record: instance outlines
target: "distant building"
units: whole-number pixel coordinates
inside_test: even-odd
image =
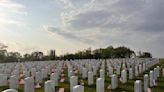
[[[50,60],[55,60],[55,56],[56,56],[55,50],[50,50],[49,52],[48,50],[48,55],[50,58]]]

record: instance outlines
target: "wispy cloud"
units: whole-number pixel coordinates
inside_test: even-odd
[[[164,8],[162,4],[164,3],[164,1],[162,0],[155,1],[153,0],[146,0],[148,1],[142,0],[117,0],[115,1],[111,0],[105,1],[107,0],[103,0],[100,2],[99,0],[95,0],[88,2],[87,2],[83,5],[88,5],[88,7],[84,6],[82,7],[76,6],[72,0],[68,0],[66,1],[70,3],[76,8],[71,8],[70,12],[69,10],[64,11],[63,15],[61,16],[65,25],[66,25],[73,28],[75,30],[80,30],[91,29],[97,27],[99,27],[102,31],[104,28],[111,29],[116,29],[120,28],[121,29],[120,31],[124,30],[133,31],[149,31],[147,32],[154,31],[163,31],[164,27],[164,14],[162,11]],[[79,4],[81,4],[80,1],[82,0],[78,0],[79,2]],[[68,3],[67,6],[69,6]]]
[[[4,8],[7,12],[11,12],[21,14],[26,14],[25,10],[24,12],[25,6],[19,3],[15,2],[12,0],[0,0],[0,2],[1,12]]]
[[[88,38],[83,37],[79,35],[74,34],[76,33],[66,31],[55,27],[45,26],[44,25],[44,30],[50,33],[54,33],[59,35],[65,38],[65,39],[69,39],[83,42],[88,43],[94,43],[94,40],[92,40]]]
[[[2,49],[6,49],[8,46],[1,42],[0,43],[0,51]]]
[[[12,0],[0,0],[0,23],[1,27],[8,25],[6,26],[10,25],[23,26],[27,25],[21,21],[17,20],[18,18],[18,16],[25,15],[28,13],[25,11],[25,6]]]

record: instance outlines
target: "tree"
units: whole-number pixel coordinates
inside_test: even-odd
[[[133,53],[135,52],[126,47],[122,46],[121,47],[115,48],[114,53],[114,58],[127,58],[128,57],[129,59],[132,54]]]
[[[31,55],[27,53],[23,55],[24,61],[31,60]]]
[[[6,62],[16,62],[20,61],[22,57],[21,58],[21,54],[18,52],[9,52],[8,51],[7,56],[5,59]]]
[[[8,46],[7,46],[2,43],[0,43],[0,61],[3,62],[4,62],[7,55],[7,50],[6,50]]]
[[[30,56],[31,60],[35,61],[39,61],[42,60],[44,55],[43,52],[37,51],[31,53],[31,58]]]
[[[91,59],[92,57],[91,53],[91,51],[92,53],[91,48],[87,48],[89,49],[85,50],[85,59]]]
[[[110,46],[104,49],[102,49],[102,57],[105,58],[113,58],[114,53],[114,49],[113,46]]]
[[[149,52],[141,52],[140,50],[139,55],[138,57],[141,58],[152,58],[152,54]]]
[[[101,49],[97,49],[93,51],[93,58],[96,59],[100,59],[101,57]]]
[[[0,50],[0,61],[4,61],[6,57],[7,53],[7,50]]]
[[[135,52],[129,48],[125,47],[126,46],[122,46],[114,48],[113,46],[109,46],[105,48],[100,48],[93,50],[90,49],[92,48],[84,49],[86,50],[79,51],[75,53],[67,53],[63,55],[57,56],[55,54],[55,50],[50,50],[50,53],[48,55],[44,55],[44,53],[40,51],[35,51],[30,54],[27,53],[23,55],[23,58],[19,52],[7,52],[6,48],[8,47],[0,43],[0,61],[7,62],[16,62],[21,60],[28,61],[34,61],[49,60],[53,60],[57,59],[62,60],[66,60],[83,59],[100,59],[117,58],[129,58],[133,55],[135,55]],[[142,52],[144,53],[139,52],[139,56],[137,57],[144,58],[150,58],[152,57],[151,53],[147,52]]]

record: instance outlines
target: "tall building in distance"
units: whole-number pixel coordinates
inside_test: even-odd
[[[52,50],[48,51],[48,55],[50,58],[50,60],[55,60],[56,54],[55,55],[55,50],[54,49],[50,49]]]

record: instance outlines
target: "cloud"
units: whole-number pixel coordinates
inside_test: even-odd
[[[8,46],[1,42],[0,43],[0,51],[2,49],[6,49]]]
[[[27,25],[23,22],[19,20],[18,19],[20,18],[17,18],[23,15],[27,15],[27,12],[25,10],[25,6],[12,0],[0,0],[0,25],[1,25],[0,27],[8,26],[6,27],[13,26],[18,26],[18,27],[22,26],[26,26]]]
[[[7,12],[11,12],[21,14],[26,14],[25,10],[24,12],[25,6],[23,5],[18,3],[13,1],[14,0],[1,0],[0,2],[1,12],[4,8]]]
[[[88,1],[84,3],[80,3],[81,0],[77,0],[76,3],[82,7],[77,6],[74,2],[76,2],[72,0],[64,0],[62,1],[67,1],[67,3],[71,3],[72,7],[70,7],[70,10],[66,9],[62,14],[61,18],[63,22],[64,28],[68,29],[68,28],[73,31],[85,31],[85,30],[89,31],[93,31],[96,29],[95,28],[104,33],[104,34],[109,33],[116,33],[111,31],[114,31],[112,30],[123,32],[123,31],[142,32],[160,32],[164,31],[164,14],[163,9],[164,11],[164,5],[163,7],[164,1],[162,0],[155,1],[153,0],[111,0],[105,1],[107,0],[101,0],[101,2],[98,0],[88,0]],[[67,4],[65,4],[65,6],[70,6]]]
[[[75,30],[80,30],[91,29],[96,27],[101,28],[102,31],[104,28],[111,29],[117,29],[118,31],[118,28],[125,30],[132,31],[163,31],[164,27],[164,13],[162,12],[164,8],[163,4],[164,2],[163,0],[153,1],[155,0],[117,0],[115,1],[111,0],[105,1],[107,0],[102,0],[101,2],[98,0],[93,0],[89,2],[86,2],[83,7],[81,7],[74,5],[74,1],[72,0],[64,0],[72,4],[75,8],[71,8],[71,10],[66,10],[61,18],[66,26],[71,28]],[[79,2],[82,0],[78,0]],[[87,6],[88,4],[88,8]]]
[[[83,42],[88,43],[94,43],[94,41],[90,39],[82,37],[79,35],[77,35],[74,33],[60,29],[55,27],[45,26],[44,27],[43,26],[44,30],[50,33],[54,33],[59,35],[65,38],[65,39],[69,39]]]

